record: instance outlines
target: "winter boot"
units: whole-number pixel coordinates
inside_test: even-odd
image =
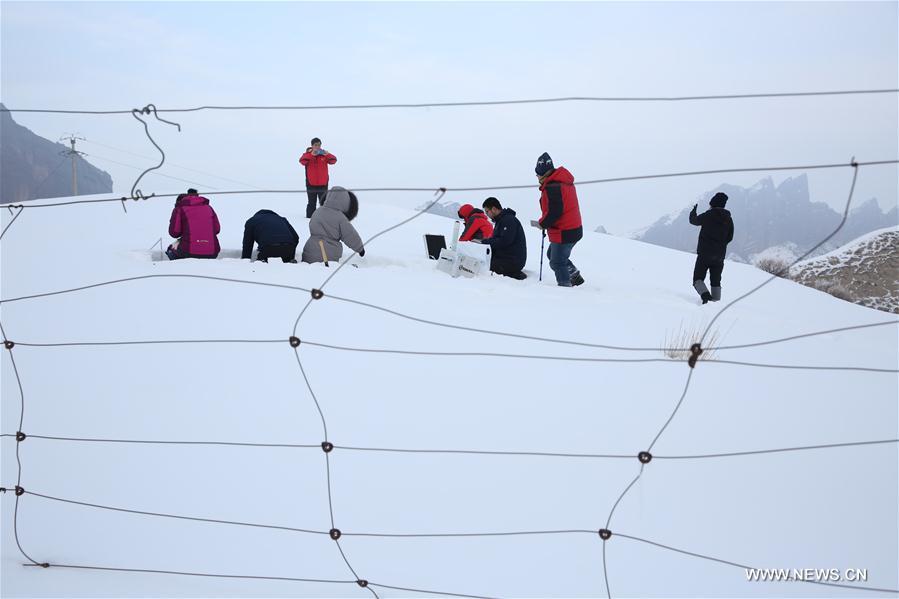
[[[165,253],[169,260],[175,260],[180,258],[180,257],[175,249],[170,245],[166,250]]]
[[[715,301],[716,302],[721,300],[721,289],[720,285],[719,287],[712,286],[711,289],[711,301]]]
[[[571,275],[571,282],[572,286],[579,286],[585,282],[578,269]]]
[[[712,297],[708,289],[705,284],[703,280],[698,280],[693,283],[694,288],[701,298],[703,304],[707,303]]]

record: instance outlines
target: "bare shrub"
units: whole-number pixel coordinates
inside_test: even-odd
[[[853,302],[851,294],[848,288],[843,285],[833,281],[823,280],[814,280],[811,285],[814,288],[818,290],[829,294],[839,299],[846,301]]]
[[[691,356],[691,348],[693,344],[699,343],[704,329],[692,330],[681,323],[677,330],[666,332],[663,344],[661,348],[663,355],[672,360],[685,361]],[[716,356],[714,348],[719,342],[719,330],[712,330],[702,343],[703,353],[699,356],[699,360],[714,360]],[[708,347],[713,349],[704,349]]]
[[[755,266],[764,271],[782,278],[789,278],[790,263],[782,259],[768,257],[770,258],[763,258],[756,261]]]

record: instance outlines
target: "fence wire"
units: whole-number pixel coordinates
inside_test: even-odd
[[[867,366],[770,364],[702,358],[703,351],[755,348],[833,333],[895,325],[898,321],[886,321],[818,331],[752,343],[704,348],[701,341],[689,348],[667,348],[691,353],[689,358],[676,362],[663,358],[632,359],[476,352],[424,352],[401,349],[347,347],[299,339],[297,335],[302,321],[315,301],[325,299],[362,306],[421,324],[502,337],[594,349],[621,351],[665,351],[657,347],[636,347],[572,341],[461,326],[416,317],[356,299],[335,296],[323,290],[350,260],[352,255],[335,269],[317,289],[221,277],[193,275],[149,275],[125,278],[67,289],[0,300],[1,304],[36,300],[149,279],[181,278],[300,291],[310,294],[295,320],[288,339],[202,339],[28,342],[10,338],[0,322],[0,331],[9,354],[20,396],[20,415],[17,433],[3,433],[3,438],[15,438],[18,471],[14,488],[15,498],[13,529],[18,549],[33,566],[117,572],[132,572],[203,577],[355,585],[379,597],[374,588],[432,595],[481,598],[486,596],[390,585],[367,578],[355,568],[340,541],[341,537],[420,538],[483,537],[515,537],[531,535],[597,535],[602,543],[603,574],[608,598],[612,597],[606,554],[609,540],[619,537],[697,558],[748,569],[742,564],[677,548],[610,530],[614,513],[652,461],[718,459],[899,443],[899,439],[870,440],[732,452],[688,455],[651,455],[651,451],[684,404],[697,364],[718,364],[764,368],[895,373],[899,370]],[[672,412],[644,450],[630,454],[416,448],[379,448],[334,444],[330,439],[325,412],[304,367],[299,348],[302,344],[335,351],[424,356],[486,357],[616,363],[627,362],[688,363],[686,381]],[[292,346],[299,371],[322,422],[323,442],[302,444],[225,441],[121,439],[38,435],[25,432],[25,394],[14,356],[14,347],[55,348],[205,343],[240,344],[285,344]],[[341,514],[335,514],[331,480],[331,455],[333,451],[532,458],[597,459],[636,459],[639,470],[612,504],[603,529],[543,529],[522,531],[370,532],[338,529]],[[74,443],[142,444],[316,450],[323,451],[330,523],[328,530],[321,530],[138,510],[53,496],[22,487],[22,465],[18,448],[29,439]],[[39,562],[26,553],[19,540],[18,511],[20,499],[28,495],[48,501],[149,517],[196,521],[209,524],[260,528],[331,537],[352,579],[342,580],[196,572]],[[161,118],[158,114],[212,110],[288,110],[447,107],[576,102],[670,102],[897,93],[896,89],[668,97],[581,97],[475,102],[325,106],[203,106],[191,108],[157,109],[152,103],[142,109],[103,111],[32,109],[5,109],[9,112],[35,112],[77,114],[130,114],[141,123],[148,138],[161,154],[161,163],[144,171],[133,184],[130,196],[35,204],[6,204],[1,207],[18,210],[0,235],[5,235],[26,208],[42,208],[111,202],[121,202],[169,197],[177,194],[144,194],[137,186],[144,175],[163,166],[166,154],[150,135],[148,123],[139,116],[152,114],[157,120],[180,128],[179,124]],[[815,250],[843,229],[860,167],[899,164],[899,160],[856,162],[854,158],[848,163],[702,170],[585,180],[577,184],[582,185],[726,173],[852,168],[853,175],[844,215],[836,230],[807,253]],[[533,188],[533,185],[499,185],[488,187],[449,188],[357,187],[354,191],[435,192],[435,198],[413,216],[366,239],[366,245],[422,215],[448,192],[486,191]],[[708,324],[702,340],[722,313],[771,282],[772,278],[726,304]],[[223,190],[217,195],[299,193],[306,190]],[[820,582],[825,585],[875,592],[899,593],[899,590]]]

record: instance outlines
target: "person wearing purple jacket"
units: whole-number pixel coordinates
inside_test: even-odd
[[[216,235],[220,232],[220,224],[217,216],[210,204],[208,199],[198,194],[197,190],[192,188],[177,199],[170,218],[169,235],[177,240],[166,249],[166,254],[170,260],[185,258],[200,258],[213,259],[217,257],[220,251],[220,245]]]

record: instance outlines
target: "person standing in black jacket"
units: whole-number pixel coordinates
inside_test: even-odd
[[[724,208],[729,196],[719,191],[710,200],[711,209],[697,216],[697,205],[694,206],[689,215],[690,224],[701,227],[698,240],[697,253],[693,276],[693,285],[704,304],[710,301],[719,301],[721,297],[721,279],[726,253],[727,244],[733,240],[734,226],[730,212]],[[706,286],[704,281],[707,271],[710,275],[711,293]]]
[[[471,240],[491,246],[491,254],[490,271],[519,280],[528,278],[523,271],[527,258],[526,241],[522,225],[516,216],[516,212],[510,208],[503,209],[496,197],[489,197],[483,203],[484,211],[494,223],[494,230],[491,237],[480,240]]]
[[[281,258],[282,262],[296,263],[296,250],[299,240],[299,236],[287,219],[270,210],[264,209],[259,211],[245,223],[242,252],[242,259],[251,259],[254,244],[258,243],[259,247],[257,256],[257,260],[267,262],[269,258]]]

